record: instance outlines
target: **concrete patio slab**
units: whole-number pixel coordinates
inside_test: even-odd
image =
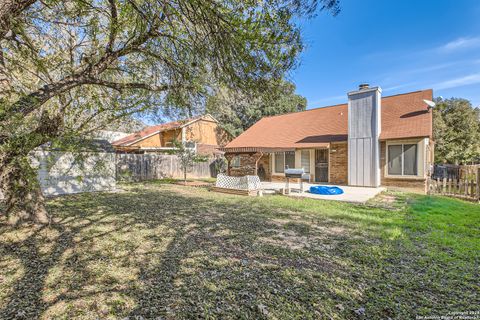
[[[324,184],[319,184],[303,183],[304,190],[303,194],[295,189],[299,189],[299,184],[290,182],[291,193],[288,196],[301,197],[322,200],[331,200],[358,203],[364,203],[386,189],[382,187],[377,188],[367,187],[362,187],[344,186]],[[340,187],[344,192],[342,195],[323,195],[313,194],[308,191],[310,186],[324,185]],[[281,189],[285,188],[285,183],[281,182],[262,182],[261,184],[265,194],[280,193]]]

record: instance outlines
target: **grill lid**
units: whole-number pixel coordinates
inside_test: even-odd
[[[285,175],[291,175],[300,176],[304,174],[305,172],[303,168],[299,169],[285,169]]]

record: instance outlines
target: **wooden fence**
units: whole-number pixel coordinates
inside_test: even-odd
[[[178,157],[174,155],[148,154],[116,154],[116,177],[117,181],[139,181],[160,179],[169,178],[183,178],[183,174]],[[216,177],[221,169],[223,159],[211,157],[205,162],[196,162],[193,167],[188,170],[187,178],[205,178]]]
[[[428,179],[428,194],[436,194],[450,196],[475,201],[480,201],[480,165],[465,165],[463,166],[458,166],[458,174],[450,176],[445,174],[442,178],[438,176],[434,177]]]

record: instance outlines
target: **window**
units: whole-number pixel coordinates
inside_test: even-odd
[[[302,150],[301,153],[301,165],[305,172],[306,173],[310,173],[310,151],[308,150]]]
[[[415,144],[405,144],[404,147],[404,175],[417,175],[417,145]]]
[[[295,168],[295,152],[293,151],[289,151],[285,152],[276,152],[274,158],[274,169],[276,173],[284,173],[284,171],[287,167],[290,168]]]
[[[279,173],[283,173],[284,171],[284,162],[285,164],[284,157],[284,153],[282,152],[276,152],[275,155],[275,163],[274,161],[275,168],[275,172]]]
[[[400,145],[388,145],[388,175],[418,175],[417,164],[417,144],[402,144]]]
[[[231,164],[231,166],[234,167],[238,168],[239,166],[240,168],[240,156],[236,156],[232,159]]]
[[[285,152],[285,168],[295,168],[295,152],[293,151],[287,151],[289,152]]]

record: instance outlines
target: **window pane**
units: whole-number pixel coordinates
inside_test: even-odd
[[[285,152],[285,165],[286,169],[287,167],[291,169],[294,168],[295,168],[295,152],[293,151],[287,151],[289,152]]]
[[[283,173],[284,171],[284,153],[282,152],[276,152],[275,155],[275,172],[279,173]]]
[[[393,175],[401,175],[402,173],[402,145],[391,145],[389,146],[388,147],[388,174]]]
[[[233,168],[234,167],[240,167],[240,156],[235,156],[232,160],[231,164]]]
[[[306,173],[310,173],[310,151],[308,150],[302,150],[301,153],[301,165],[303,169],[304,169]]]
[[[417,175],[417,145],[415,144],[408,144],[404,145],[404,175]]]

